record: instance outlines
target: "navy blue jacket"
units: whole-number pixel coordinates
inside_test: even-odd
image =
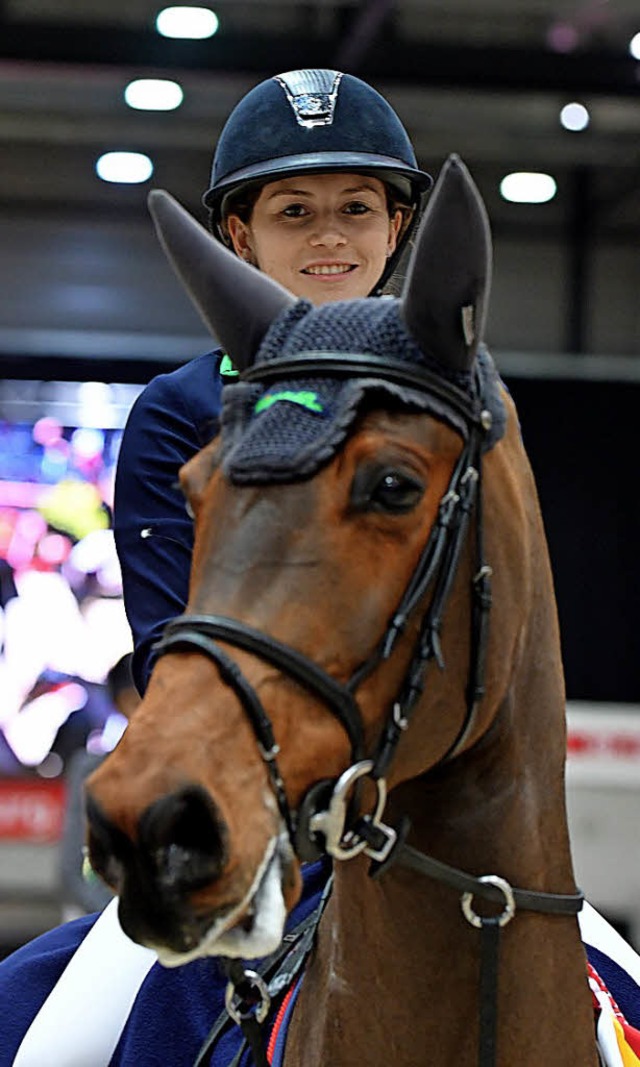
[[[177,483],[180,467],[210,441],[217,432],[220,411],[221,381],[218,371],[221,352],[217,351],[195,359],[177,370],[154,378],[141,393],[132,408],[125,428],[116,475],[114,509],[114,535],[122,571],[125,607],[134,642],[133,675],[139,691],[144,693],[151,669],[151,649],[167,622],[184,611],[187,599],[193,536],[193,526]]]
[[[203,957],[177,968],[168,968],[151,959],[145,970],[132,963],[131,949],[136,949],[122,932],[89,951],[80,970],[68,971],[85,940],[105,918],[94,914],[65,924],[28,943],[0,963],[0,1067],[11,1067],[33,1020],[64,976],[72,985],[61,1014],[49,1020],[48,1025],[53,1027],[57,1051],[46,1058],[21,1060],[22,1067],[108,1067],[184,1067],[192,1067],[203,1042],[224,1007],[226,978],[217,958]],[[305,866],[303,897],[288,917],[287,926],[289,933],[318,906],[329,871],[328,862],[322,861]],[[238,1027],[231,1028],[216,1047],[208,1063],[213,1067],[228,1067],[234,1060],[243,1040]],[[88,1024],[93,1032],[86,1039],[93,1048],[97,1031],[112,1039],[113,1054],[104,1058],[89,1054],[81,1036]],[[112,985],[123,981],[130,990],[130,1000],[124,1011],[113,1017]],[[240,1058],[240,1067],[249,1067],[254,1061],[247,1052]],[[269,1021],[271,1025],[282,998],[276,997]],[[274,1058],[274,1066],[282,1061]]]

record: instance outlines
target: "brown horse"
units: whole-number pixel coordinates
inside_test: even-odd
[[[300,894],[300,860],[325,849],[336,857],[334,882],[293,1016],[285,1057],[286,1067],[401,1067],[497,1064],[503,1067],[595,1067],[597,1060],[564,801],[564,690],[552,579],[536,493],[514,409],[480,343],[489,289],[490,244],[484,207],[463,165],[453,156],[444,167],[421,228],[401,300],[358,301],[312,309],[225,251],[164,194],[155,194],[153,209],[166,248],[194,299],[243,374],[226,389],[221,435],[182,469],[181,484],[195,516],[195,543],[188,609],[166,632],[147,692],[120,744],[88,784],[92,863],[119,894],[122,927],[172,966],[205,955],[254,958],[278,948],[285,918]]]

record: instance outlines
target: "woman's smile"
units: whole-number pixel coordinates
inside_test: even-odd
[[[358,265],[352,263],[338,262],[329,262],[325,263],[317,263],[311,264],[303,268],[301,273],[329,279],[334,279],[342,277],[356,270]]]

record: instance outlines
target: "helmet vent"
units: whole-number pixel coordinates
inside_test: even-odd
[[[274,79],[282,86],[299,125],[303,127],[330,126],[333,121],[338,89],[342,74],[337,71],[322,69],[308,69],[287,72],[277,75]]]

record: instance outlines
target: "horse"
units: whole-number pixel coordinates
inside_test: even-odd
[[[491,237],[484,203],[463,161],[451,155],[440,174],[419,231],[400,298],[352,301],[313,308],[229,253],[163,190],[151,193],[151,207],[164,249],[207,324],[222,343],[238,374],[226,384],[220,434],[180,471],[180,482],[196,527],[188,605],[160,640],[150,684],[122,739],[88,782],[89,855],[94,868],[119,895],[119,921],[130,938],[154,949],[168,967],[217,954],[259,983],[239,962],[278,951],[287,914],[301,895],[301,861],[332,855],[334,872],[290,1022],[284,1067],[453,1065],[457,1067],[595,1067],[598,1055],[577,914],[583,901],[573,874],[564,795],[565,697],[553,579],[538,500],[515,409],[483,343],[491,280]]]

